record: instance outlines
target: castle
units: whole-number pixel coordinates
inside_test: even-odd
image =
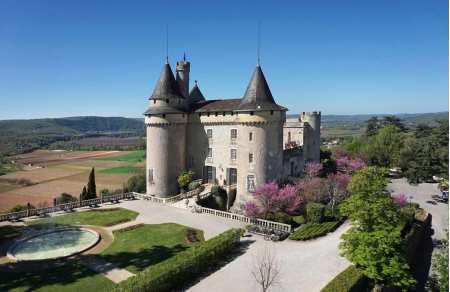
[[[200,178],[205,182],[221,185],[228,191],[236,189],[236,202],[244,202],[259,185],[291,176],[298,176],[303,170],[306,161],[320,161],[320,130],[321,116],[320,112],[302,113],[298,119],[292,122],[286,122],[286,113],[288,109],[275,102],[259,63],[251,78],[243,97],[237,99],[209,100],[205,98],[196,81],[190,93],[189,88],[190,63],[184,58],[176,63],[176,78],[168,62],[164,65],[159,79],[149,100],[149,109],[144,113],[147,137],[146,170],[147,194],[163,197],[171,197],[179,192],[177,177],[185,170],[193,170],[196,178]]]

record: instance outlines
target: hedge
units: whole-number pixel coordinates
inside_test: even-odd
[[[369,282],[367,277],[363,273],[361,270],[352,265],[345,270],[339,274],[324,287],[320,292],[357,292],[364,291],[368,290],[369,286]]]
[[[173,256],[167,260],[151,266],[134,276],[118,284],[113,291],[167,291],[178,290],[187,282],[193,281],[203,273],[209,269],[209,267],[221,261],[224,257],[228,256],[230,251],[237,245],[241,231],[240,229],[231,229],[199,245],[190,248]]]
[[[316,223],[307,223],[300,227],[289,236],[289,239],[294,240],[307,240],[315,238],[326,235],[327,233],[332,232],[338,228],[343,221],[330,221],[332,222]]]
[[[306,206],[306,210],[307,220],[310,223],[319,223],[323,222],[324,216],[325,206],[322,204],[313,202],[309,202]]]

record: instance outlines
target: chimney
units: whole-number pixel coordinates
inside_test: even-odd
[[[189,96],[189,78],[190,66],[190,62],[186,61],[186,58],[184,54],[182,61],[178,61],[176,67],[176,80],[180,90],[181,94],[187,99]]]

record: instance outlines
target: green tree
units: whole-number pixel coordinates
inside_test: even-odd
[[[401,119],[394,115],[390,116],[385,116],[382,121],[381,123],[383,127],[392,126],[396,127],[400,132],[406,132],[407,130],[406,126],[403,123]]]
[[[95,171],[93,167],[92,169],[89,176],[87,187],[87,195],[88,199],[92,199],[97,197],[96,188],[95,175]]]
[[[63,204],[72,202],[77,201],[77,198],[73,196],[70,194],[64,192],[56,199],[58,204]]]
[[[342,236],[342,241],[340,245],[341,254],[357,266],[362,269],[364,274],[371,279],[377,284],[385,284],[399,288],[405,291],[416,283],[410,274],[408,265],[403,252],[403,245],[400,228],[396,228],[383,228],[367,232],[362,232],[356,228],[352,228]]]
[[[177,179],[180,190],[181,191],[186,191],[187,189],[187,187],[192,180],[193,180],[194,172],[190,171],[183,171],[178,177]]]
[[[341,214],[348,217],[354,227],[364,232],[371,232],[380,227],[389,226],[396,226],[400,219],[397,205],[394,204],[390,196],[385,190],[388,182],[386,169],[371,166],[358,171],[352,178],[348,186],[350,197],[343,202],[340,207]]]
[[[372,136],[377,134],[379,129],[381,128],[381,124],[377,117],[376,116],[372,116],[367,122],[366,131],[366,136]]]
[[[399,161],[399,156],[402,145],[403,135],[399,131],[397,127],[390,125],[381,129],[378,134],[374,136],[369,139],[366,152],[369,160],[372,164],[387,167]]]
[[[430,136],[433,128],[426,124],[418,124],[414,132],[414,133],[415,138],[419,138],[418,139]]]
[[[88,199],[88,195],[87,191],[86,186],[84,186],[80,195],[80,200],[86,200]]]
[[[433,272],[428,282],[428,285],[431,291],[448,292],[449,290],[449,256],[448,235],[448,231],[445,238],[442,241],[442,245],[433,257],[433,263],[432,261],[433,268]]]
[[[146,179],[145,175],[139,175],[131,177],[127,182],[127,186],[126,187],[127,191],[131,192],[144,193],[146,192]]]

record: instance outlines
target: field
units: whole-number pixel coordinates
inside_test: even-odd
[[[0,212],[4,212],[18,204],[27,204],[28,202],[37,207],[52,205],[54,198],[65,192],[78,197],[83,187],[87,184],[89,173],[93,166],[95,169],[97,192],[105,188],[111,190],[122,189],[124,184],[132,176],[142,172],[145,165],[145,151],[62,151],[38,150],[33,152],[9,157],[21,170],[0,176]]]

